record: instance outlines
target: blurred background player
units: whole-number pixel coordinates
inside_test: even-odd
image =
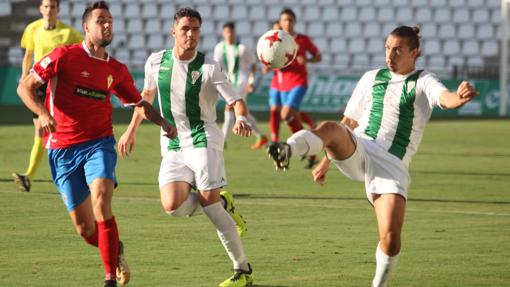
[[[175,137],[177,130],[158,114],[151,105],[142,99],[126,66],[110,57],[105,49],[113,40],[112,17],[105,2],[101,1],[91,4],[85,9],[82,19],[82,26],[85,33],[85,40],[80,44],[59,47],[55,49],[34,65],[32,72],[22,79],[18,87],[18,94],[28,108],[39,116],[41,127],[44,131],[44,139],[48,153],[52,178],[59,191],[77,232],[89,244],[98,248],[102,259],[105,272],[105,287],[117,286],[117,280],[124,285],[129,281],[130,272],[123,254],[123,245],[119,240],[118,230],[111,206],[114,188],[117,184],[115,173],[117,155],[114,148],[115,140],[113,136],[111,94],[114,90],[125,105],[134,107],[137,112],[162,127],[168,136]],[[46,82],[50,88],[44,105],[35,94],[36,89]]]
[[[58,20],[60,9],[59,4],[59,0],[41,0],[39,10],[43,18],[30,23],[25,29],[21,39],[21,47],[25,49],[22,65],[22,72],[21,79],[28,75],[33,62],[37,62],[44,56],[53,50],[53,49],[62,45],[78,43],[83,40],[82,35],[73,28]],[[37,114],[33,114],[33,121],[35,129],[34,140],[33,146],[31,150],[29,165],[25,173],[12,173],[15,182],[22,191],[30,191],[32,181],[43,157],[44,149],[42,142],[42,130],[39,123]],[[43,103],[45,98],[47,85],[43,85],[36,92]]]
[[[373,287],[386,287],[390,275],[398,260],[401,247],[401,233],[404,221],[405,208],[410,179],[408,170],[411,159],[417,150],[427,123],[435,106],[445,109],[459,108],[479,94],[468,82],[462,82],[458,87],[456,92],[451,92],[430,72],[416,69],[415,63],[420,53],[420,39],[418,27],[399,26],[387,36],[385,44],[387,68],[374,70],[365,73],[359,81],[348,103],[341,123],[330,121],[321,123],[314,131],[301,131],[291,136],[286,143],[276,143],[270,146],[269,151],[278,168],[287,169],[291,155],[302,156],[316,155],[324,148],[327,155],[313,171],[314,181],[321,185],[325,183],[325,177],[331,162],[346,176],[353,180],[365,182],[366,194],[369,201],[374,207],[379,235],[379,242],[376,249],[376,270],[372,283]]]
[[[219,94],[226,100],[227,104],[234,107],[236,119],[233,129],[234,134],[245,136],[251,135],[251,129],[246,118],[248,112],[245,102],[233,88],[226,74],[218,63],[197,50],[200,38],[202,21],[199,12],[191,8],[181,8],[174,14],[172,33],[175,44],[173,49],[167,49],[150,55],[145,66],[144,88],[142,92],[143,98],[152,103],[157,93],[161,113],[169,122],[176,125],[178,136],[174,139],[161,138],[161,147],[162,159],[158,178],[161,202],[166,213],[176,217],[191,216],[205,213],[216,228],[220,240],[233,264],[234,274],[219,285],[221,287],[237,287],[252,286],[254,275],[245,253],[240,237],[246,232],[245,222],[234,206],[233,195],[220,189],[227,184],[223,157],[224,137],[216,122],[216,104]],[[118,143],[119,154],[126,157],[131,153],[136,140],[136,132],[142,121],[141,115],[133,114],[132,121]],[[191,191],[195,188],[198,192]]]
[[[316,46],[309,37],[303,34],[297,33],[294,29],[296,22],[296,15],[291,9],[287,8],[280,12],[279,26],[284,31],[293,36],[298,46],[296,58],[290,65],[282,69],[275,70],[271,85],[269,96],[270,112],[270,120],[271,140],[276,143],[279,139],[280,118],[284,120],[293,134],[303,128],[299,112],[301,103],[306,93],[308,86],[308,77],[306,64],[320,62],[322,58],[321,54]],[[307,168],[312,168],[316,161],[315,156],[311,156],[308,160]],[[307,58],[308,53],[312,55],[312,58]]]
[[[253,52],[243,44],[238,42],[234,22],[226,22],[223,27],[223,41],[217,44],[214,50],[214,60],[221,64],[223,68],[227,73],[235,91],[238,92],[245,102],[247,102],[247,96],[254,91],[254,84],[256,76],[257,67],[256,58]],[[248,110],[247,117],[248,121],[252,128],[257,138],[257,142],[250,147],[253,149],[259,149],[265,146],[267,142],[267,138],[260,129],[256,120]],[[223,131],[226,143],[229,132],[233,128],[235,121],[234,108],[230,105],[225,105]]]

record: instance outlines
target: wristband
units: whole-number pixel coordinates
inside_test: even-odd
[[[248,122],[247,118],[243,115],[240,115],[236,116],[236,122],[243,121],[247,123]]]

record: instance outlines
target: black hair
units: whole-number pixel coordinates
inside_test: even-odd
[[[99,9],[103,9],[109,11],[109,6],[107,2],[105,1],[98,1],[88,4],[83,14],[82,19],[82,23],[85,23],[88,19],[93,10]]]
[[[182,18],[186,17],[191,18],[197,18],[201,26],[202,22],[202,19],[200,13],[196,10],[190,7],[179,8],[176,12],[174,16],[174,20],[173,24],[176,25],[179,21]]]
[[[235,23],[230,21],[228,22],[227,22],[223,25],[223,29],[228,28],[234,31],[235,31]]]
[[[296,15],[292,9],[288,8],[284,8],[280,13],[280,17],[285,14],[288,15],[292,16],[295,19],[293,20],[298,20],[296,19]]]
[[[407,39],[409,46],[411,50],[418,48],[420,48],[420,41],[421,35],[419,34],[420,30],[417,26],[412,27],[407,26],[403,26],[405,25],[397,27],[389,34],[400,38],[404,38]]]

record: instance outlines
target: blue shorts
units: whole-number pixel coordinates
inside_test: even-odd
[[[50,167],[53,180],[57,187],[67,208],[68,212],[72,211],[78,206],[86,200],[90,193],[89,184],[98,178],[105,178],[112,179],[116,187],[115,168],[117,159],[117,155],[114,148],[115,143],[115,139],[110,136],[78,144],[67,148],[55,149],[49,149],[48,152]]]
[[[305,96],[307,91],[307,86],[299,86],[294,88],[287,92],[279,91],[273,88],[270,89],[269,96],[269,102],[270,106],[287,106],[299,111],[301,103]]]

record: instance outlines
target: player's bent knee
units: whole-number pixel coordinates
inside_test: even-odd
[[[95,225],[91,223],[80,223],[75,226],[77,234],[84,238],[87,238],[93,235],[95,231]]]
[[[336,138],[341,138],[347,135],[348,135],[348,131],[344,130],[346,129],[337,123],[338,122],[332,121],[324,121],[319,124],[313,131],[315,134],[323,140],[325,146],[329,146],[335,143]]]
[[[386,233],[380,237],[380,244],[382,249],[386,251],[387,255],[392,256],[397,255],[400,251],[401,245],[401,241],[400,234],[396,232],[388,232]]]

